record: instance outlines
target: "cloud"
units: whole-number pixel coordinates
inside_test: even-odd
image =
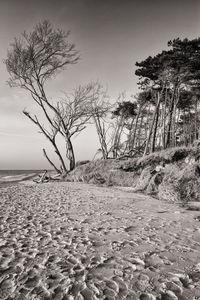
[[[0,136],[16,137],[25,138],[34,139],[32,138],[41,140],[43,139],[42,137],[40,138],[38,134],[38,136],[31,134],[32,135],[19,134],[6,132],[0,131]]]

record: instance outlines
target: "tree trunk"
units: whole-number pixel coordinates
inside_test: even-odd
[[[165,133],[166,135],[166,116],[167,100],[167,94],[168,96],[167,92],[167,88],[166,86],[165,97],[164,105],[163,118],[163,139],[162,137],[163,143],[163,149],[165,149],[166,144],[165,139],[166,141]]]
[[[158,111],[158,109],[160,105],[161,98],[163,90],[163,88],[160,94],[160,96],[158,93],[158,98],[156,106],[153,117],[152,123],[150,128],[149,133],[146,144],[145,149],[143,155],[144,157],[147,154],[148,148],[150,141],[153,129],[156,119]]]
[[[103,158],[103,159],[107,159],[108,157],[108,151],[106,142],[105,137],[106,139],[105,134],[104,130],[105,131],[104,129],[103,129],[98,116],[93,116],[94,121],[96,128],[99,139],[100,144],[102,152]]]
[[[137,137],[138,141],[137,146],[140,147],[141,145],[141,130],[142,128],[144,115],[142,114],[140,118],[140,121],[138,133],[138,139]]]
[[[174,147],[175,145],[175,132],[176,128],[175,130],[176,116],[176,107],[174,104],[174,107],[172,117],[171,132],[171,146]]]
[[[120,117],[119,123],[118,124],[117,129],[115,133],[114,141],[113,146],[113,158],[117,158],[118,154],[119,145],[120,141],[121,134],[123,129],[124,123],[123,117]]]
[[[49,163],[55,170],[57,173],[61,174],[62,173],[61,170],[58,169],[55,165],[50,159],[47,154],[45,149],[43,149],[43,153],[45,157]]]
[[[116,157],[118,157],[118,152],[120,149],[120,144],[122,133],[124,128],[124,124],[125,122],[123,118],[122,118],[120,126],[120,130],[117,138],[116,145]]]
[[[71,141],[72,140],[68,137],[66,137],[66,155],[69,160],[69,168],[71,172],[75,167],[75,157],[73,147]]]
[[[150,131],[150,126],[149,125],[151,117],[151,104],[149,103],[148,107],[148,111],[146,116],[145,119],[145,140],[147,140],[148,134],[149,129]]]
[[[178,137],[177,133],[177,129],[179,126],[180,111],[180,108],[178,108],[177,115],[176,126],[175,133],[176,131],[175,142],[175,148],[177,146],[177,142],[179,137]]]
[[[183,128],[184,140],[185,147],[186,145],[187,147],[187,131],[186,127],[187,129],[186,120],[186,112],[185,107],[183,112],[184,114]]]
[[[127,136],[128,138],[126,142],[126,144],[123,155],[126,155],[124,154],[128,151],[129,153],[130,147],[130,142],[132,134],[133,125],[134,123],[134,119],[132,119],[131,122],[129,132]]]
[[[197,126],[198,120],[198,99],[196,95],[195,106],[195,140],[198,139],[198,124]]]
[[[132,136],[130,143],[130,149],[128,150],[133,150],[135,145],[135,141],[137,128],[139,117],[140,116],[143,105],[141,104],[139,107],[139,109],[136,117],[135,126],[133,134],[133,138]]]
[[[161,94],[160,96],[158,92],[158,98],[156,110],[155,122],[152,141],[151,153],[155,151],[155,145],[156,137],[158,122],[159,114],[159,110],[161,98]]]
[[[189,134],[189,145],[193,144],[192,143],[192,126],[191,113],[189,108],[188,110],[189,122],[188,126]]]
[[[171,101],[171,103],[169,111],[169,119],[167,133],[166,146],[167,147],[165,148],[170,147],[171,141],[171,131],[172,123],[174,108],[175,103],[175,99],[177,87],[177,82],[174,86],[174,89]]]
[[[33,118],[28,112],[24,111],[23,110],[24,115],[25,115],[35,124],[39,127],[41,131],[45,136],[51,143],[52,144],[59,159],[61,163],[62,168],[64,172],[68,172],[67,171],[64,161],[56,144],[55,140],[56,136],[53,137],[49,135],[49,134],[42,125],[41,125],[36,116]],[[43,152],[46,158],[50,164],[54,167],[56,171],[58,170],[48,157],[45,150],[43,150]],[[61,172],[62,174],[62,171]]]

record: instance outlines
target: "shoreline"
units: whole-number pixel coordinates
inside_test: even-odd
[[[14,185],[22,183],[29,180],[33,180],[36,177],[43,172],[39,172],[35,173],[27,174],[14,175],[4,176],[0,177],[0,188],[4,187],[8,187]]]

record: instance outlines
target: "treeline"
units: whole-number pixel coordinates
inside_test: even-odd
[[[138,84],[141,91],[136,96],[131,99],[126,99],[125,94],[120,95],[114,108],[112,107],[110,119],[106,121],[112,125],[112,132],[106,136],[106,131],[102,134],[103,140],[103,144],[100,139],[102,153],[104,158],[124,156],[146,155],[155,151],[177,146],[185,145],[186,146],[190,145],[200,136],[200,110],[199,106],[200,94],[200,38],[192,40],[185,39],[183,40],[177,39],[168,42],[169,50],[165,50],[153,57],[150,56],[143,61],[136,63],[137,68],[135,73],[139,78]],[[105,126],[105,120],[102,124],[103,129]],[[110,145],[109,138],[111,136]]]
[[[200,130],[200,113],[199,109],[200,89],[200,38],[192,40],[185,39],[183,40],[177,39],[168,42],[169,50],[160,53],[153,57],[150,56],[143,61],[136,63],[137,68],[135,73],[139,78],[139,85],[141,92],[131,101],[124,100],[119,102],[117,107],[113,112],[113,116],[118,118],[116,138],[118,142],[113,145],[114,157],[124,154],[132,155],[138,151],[144,155],[159,150],[181,145],[187,146],[191,144],[199,138]],[[122,144],[121,142],[121,132],[124,132],[127,138]]]
[[[45,149],[43,149],[44,155],[57,172],[65,174],[68,170],[66,162],[67,157],[70,171],[75,168],[75,159],[72,138],[86,128],[87,124],[92,123],[96,126],[100,144],[99,151],[104,159],[128,156],[145,155],[155,151],[181,145],[190,145],[200,136],[200,113],[199,109],[200,89],[200,38],[191,40],[186,39],[182,40],[176,39],[168,42],[169,50],[165,50],[153,57],[150,56],[144,60],[135,64],[137,68],[135,73],[138,77],[139,93],[128,100],[125,93],[120,94],[114,103],[109,98],[107,92],[99,83],[95,82],[77,88],[70,94],[66,94],[62,100],[50,100],[46,92],[46,83],[67,65],[77,63],[79,59],[79,52],[75,49],[75,45],[68,41],[69,34],[54,28],[47,20],[36,26],[31,33],[24,32],[21,39],[15,39],[8,53],[5,61],[10,77],[9,82],[10,86],[19,86],[30,93],[33,100],[44,114],[45,123],[34,114],[24,110],[25,115],[35,124],[51,143],[60,161],[60,167],[56,166],[49,157]],[[62,156],[57,144],[57,136],[62,136],[66,147],[66,157]]]

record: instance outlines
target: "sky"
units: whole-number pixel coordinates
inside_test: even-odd
[[[98,80],[107,88],[111,101],[115,101],[120,93],[125,91],[128,99],[138,92],[137,82],[138,78],[134,74],[136,61],[141,61],[150,55],[154,55],[167,48],[167,41],[179,37],[192,39],[200,36],[200,0],[194,0],[69,0],[0,0],[0,62],[1,66],[0,79],[0,170],[9,169],[39,169],[50,168],[42,153],[42,148],[46,149],[53,160],[55,158],[53,150],[47,140],[39,133],[37,128],[21,113],[24,108],[34,113],[38,113],[38,109],[27,92],[18,88],[10,88],[7,83],[9,76],[3,61],[6,57],[10,45],[15,37],[19,37],[25,29],[29,33],[38,22],[47,19],[56,27],[71,32],[69,40],[76,44],[76,49],[80,51],[81,58],[78,64],[69,67],[55,78],[53,78],[47,87],[47,91],[51,97],[60,96],[65,92],[69,92],[79,85]],[[77,160],[92,159],[99,147],[97,135],[94,127],[90,126],[73,141]],[[60,144],[62,151],[64,151],[64,146]]]

